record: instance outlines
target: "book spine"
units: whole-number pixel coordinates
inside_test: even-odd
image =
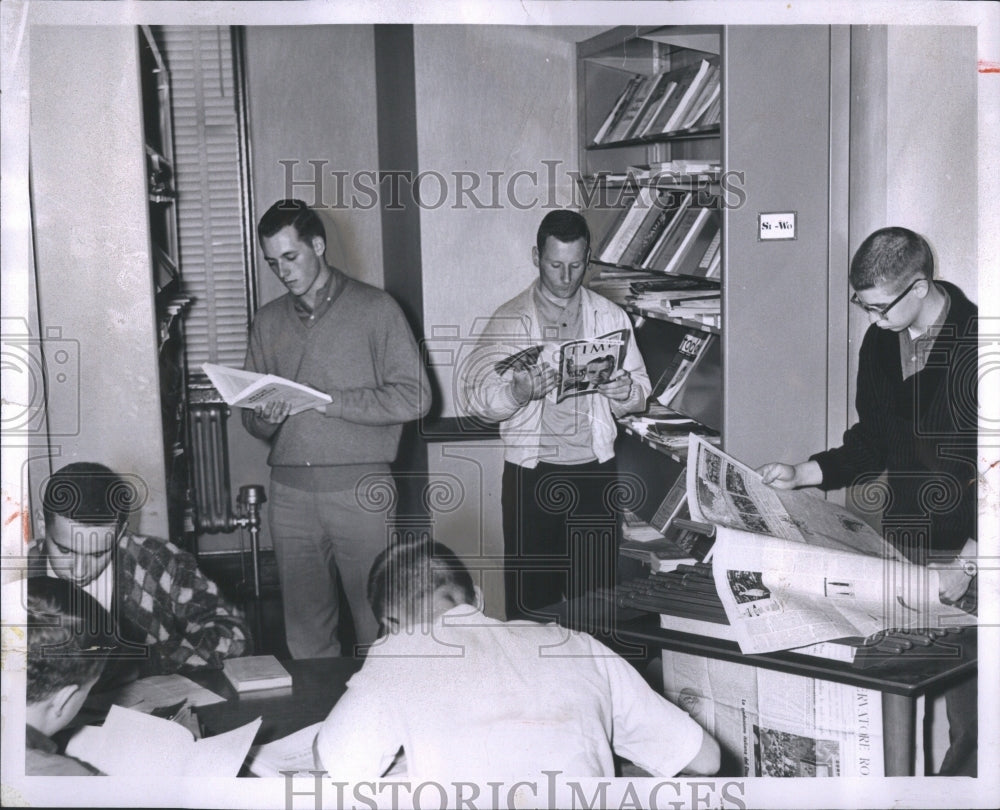
[[[633,94],[635,93],[638,83],[641,79],[641,75],[635,75],[629,81],[618,98],[595,137],[593,143],[597,145],[604,143],[610,131],[620,119]]]
[[[702,60],[696,71],[692,73],[690,80],[679,102],[668,119],[663,126],[662,132],[666,133],[680,129],[680,124],[700,90],[709,66],[708,61]]]
[[[659,76],[646,76],[641,78],[622,115],[607,137],[606,142],[611,143],[627,139],[638,119],[648,100],[654,84]]]
[[[611,263],[618,263],[624,251],[635,234],[651,208],[655,205],[655,192],[647,187],[642,187],[632,203],[629,212],[601,255],[599,260]]]
[[[672,229],[668,237],[664,240],[650,260],[648,267],[659,272],[666,272],[666,268],[675,253],[696,222],[702,209],[695,207],[688,207],[679,218],[676,227]]]
[[[690,233],[668,265],[667,272],[682,274],[692,274],[697,273],[699,261],[714,237],[719,231],[719,222],[717,212],[710,209],[701,209],[704,214],[692,228]]]

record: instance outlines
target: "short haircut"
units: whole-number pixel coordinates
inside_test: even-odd
[[[543,254],[547,239],[551,236],[564,243],[571,243],[583,238],[589,251],[591,237],[590,230],[584,217],[577,212],[566,209],[560,209],[549,212],[542,220],[537,231],[536,244],[539,256]]]
[[[66,580],[34,575],[27,580],[27,673],[26,700],[29,705],[41,702],[68,685],[83,685],[98,677],[114,644],[109,615],[93,597]]]
[[[932,281],[934,273],[934,259],[929,245],[921,235],[902,227],[888,227],[876,231],[867,237],[855,253],[850,266],[850,283],[854,290],[867,290],[879,285],[900,286],[916,275]]]
[[[326,241],[325,228],[318,214],[303,201],[296,199],[283,199],[273,204],[262,216],[257,227],[257,234],[259,240],[273,236],[287,226],[293,226],[301,241],[310,243],[314,237],[319,237]]]
[[[587,367],[593,364],[599,363],[601,364],[610,363],[614,366],[615,360],[615,356],[611,354],[603,356],[594,358],[587,362]]]
[[[43,511],[46,524],[50,523],[55,515],[60,515],[74,522],[89,525],[105,526],[115,524],[119,529],[125,524],[129,515],[139,504],[139,493],[136,485],[101,464],[90,462],[74,462],[62,468],[50,477],[46,483],[42,497]]]
[[[459,590],[470,605],[476,602],[475,588],[469,571],[453,551],[443,544],[428,538],[423,540],[393,543],[379,553],[372,566],[368,581],[368,599],[376,619],[380,622],[396,608],[397,619],[400,614],[416,616],[422,607],[429,611],[429,599],[439,587],[452,586]]]

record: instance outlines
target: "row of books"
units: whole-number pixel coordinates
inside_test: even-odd
[[[622,209],[608,230],[595,255],[600,262],[663,273],[718,278],[721,270],[721,213],[716,209],[696,205],[692,192],[663,191],[644,186],[640,189],[630,204]]]
[[[593,145],[599,145],[659,135],[718,124],[721,110],[720,79],[720,66],[717,58],[710,58],[673,71],[653,75],[636,74],[631,77],[609,112],[593,139]]]

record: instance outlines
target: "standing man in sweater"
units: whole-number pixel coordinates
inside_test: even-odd
[[[288,403],[281,402],[243,411],[244,425],[252,435],[270,442],[269,526],[276,556],[284,606],[286,641],[293,658],[339,656],[339,580],[352,612],[357,642],[364,646],[374,641],[378,628],[365,600],[367,571],[387,541],[386,514],[377,501],[387,487],[394,488],[389,465],[395,459],[403,424],[423,416],[430,407],[430,388],[413,335],[398,304],[385,292],[355,280],[325,261],[326,231],[318,215],[299,200],[280,200],[263,215],[256,230],[265,261],[289,292],[261,307],[253,320],[245,369],[292,379],[327,393],[333,399],[328,405],[290,416]]]

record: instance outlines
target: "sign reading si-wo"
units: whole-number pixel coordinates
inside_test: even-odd
[[[796,240],[796,212],[771,212],[758,214],[758,241]]]

